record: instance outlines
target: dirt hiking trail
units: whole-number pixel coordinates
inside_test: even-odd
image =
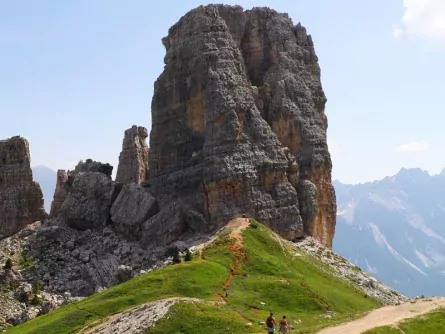
[[[229,286],[235,274],[239,269],[247,260],[246,255],[242,250],[243,242],[243,238],[242,234],[243,230],[249,226],[250,222],[250,218],[236,218],[229,222],[226,227],[232,229],[229,235],[230,238],[235,240],[234,244],[230,245],[228,248],[232,253],[234,255],[234,259],[232,265],[229,275],[227,279],[224,283],[222,287],[216,294],[223,304],[227,304],[227,299],[223,295]]]
[[[362,318],[345,324],[324,329],[318,332],[318,334],[360,334],[375,327],[386,326],[395,326],[401,321],[421,315],[442,307],[445,307],[445,297],[439,297],[441,298],[421,299],[417,300],[414,302],[407,302],[403,304],[395,306],[387,306],[372,311]]]

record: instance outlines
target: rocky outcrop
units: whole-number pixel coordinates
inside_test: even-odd
[[[59,170],[58,169],[57,174],[56,186],[49,216],[52,218],[57,216],[63,203],[65,200],[68,194],[68,189],[63,185],[67,182],[68,178],[68,174],[69,173],[64,170]]]
[[[44,218],[46,214],[44,210],[43,195],[39,184],[33,180],[33,175],[30,166],[30,154],[28,141],[24,138],[17,136],[9,139],[0,141],[0,240],[19,231],[27,225]]]
[[[109,214],[111,206],[121,188],[120,184],[113,183],[111,177],[113,166],[88,159],[85,162],[81,161],[76,165],[74,170],[66,172],[63,170],[59,170],[57,176],[57,183],[51,210],[50,217],[56,217],[60,214],[65,223],[74,228],[82,230],[103,227],[109,222]]]
[[[76,165],[74,170],[71,174],[76,174],[82,172],[95,172],[104,174],[109,177],[111,178],[113,167],[109,163],[105,163],[105,164],[100,162],[94,161],[91,159],[87,159],[85,162],[81,161]]]
[[[280,14],[268,8],[257,8],[247,11],[238,6],[209,5],[200,7],[189,12],[174,25],[163,40],[166,51],[164,71],[155,83],[152,105],[152,130],[150,134],[149,181],[146,185],[159,202],[161,213],[143,225],[143,233],[163,235],[164,240],[173,240],[186,226],[184,219],[192,212],[203,218],[198,228],[213,230],[233,218],[244,214],[258,219],[291,241],[306,234],[312,235],[331,248],[335,228],[336,208],[334,191],[331,182],[331,160],[326,141],[327,119],[324,112],[326,100],[320,80],[320,70],[311,37],[300,24],[295,26],[286,14]],[[158,217],[162,212],[173,217],[170,222]],[[162,224],[154,234],[155,224]],[[172,204],[176,210],[167,210]]]
[[[70,188],[69,193],[60,210],[61,215],[65,223],[69,226],[80,230],[84,230],[98,228],[103,228],[108,223],[110,210],[114,191],[114,184],[110,177],[105,174],[98,172],[80,172],[75,175],[74,180]]]
[[[149,150],[146,141],[148,134],[146,127],[140,127],[133,125],[130,129],[126,130],[122,146],[122,151],[119,157],[119,163],[116,177],[116,181],[125,184],[134,182],[138,184],[148,179],[148,154]]]
[[[131,183],[123,186],[123,187],[111,208],[111,219],[116,230],[125,236],[128,240],[139,240],[141,227],[143,223],[157,213],[159,210],[158,204],[155,198],[149,193],[147,189],[133,183]]]

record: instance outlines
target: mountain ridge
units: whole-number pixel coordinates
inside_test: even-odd
[[[445,250],[445,199],[443,191],[445,184],[445,173],[431,175],[426,171],[416,168],[412,169],[402,168],[396,175],[386,177],[381,180],[354,185],[343,184],[335,179],[333,183],[336,188],[338,208],[337,213],[337,226],[338,230],[334,239],[334,250],[371,273],[384,282],[400,290],[409,296],[422,295],[443,295],[445,292],[440,283],[445,273]]]

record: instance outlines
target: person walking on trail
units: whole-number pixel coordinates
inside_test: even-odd
[[[285,317],[284,315],[280,322],[279,332],[282,333],[287,333],[289,326],[289,325],[286,319],[286,315]]]
[[[271,312],[269,317],[267,318],[266,323],[266,324],[268,328],[268,333],[274,333],[275,330],[275,326],[277,326],[275,319],[273,316],[273,313]]]

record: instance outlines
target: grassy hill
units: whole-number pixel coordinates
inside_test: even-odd
[[[142,304],[170,297],[192,297],[200,300],[192,302],[180,302],[172,306],[166,317],[159,320],[156,325],[147,329],[146,333],[264,333],[265,326],[259,323],[264,322],[270,311],[274,312],[278,319],[285,314],[294,328],[291,333],[312,333],[319,329],[359,317],[366,311],[379,307],[381,303],[356,289],[351,283],[336,277],[328,266],[306,253],[298,253],[280,240],[275,234],[261,224],[253,222],[246,226],[238,225],[230,226],[220,231],[213,242],[208,245],[190,261],[177,264],[140,276],[78,302],[60,308],[17,327],[11,328],[7,333],[75,333],[82,329],[97,325],[111,316]],[[333,311],[335,316],[329,317],[326,311]]]

